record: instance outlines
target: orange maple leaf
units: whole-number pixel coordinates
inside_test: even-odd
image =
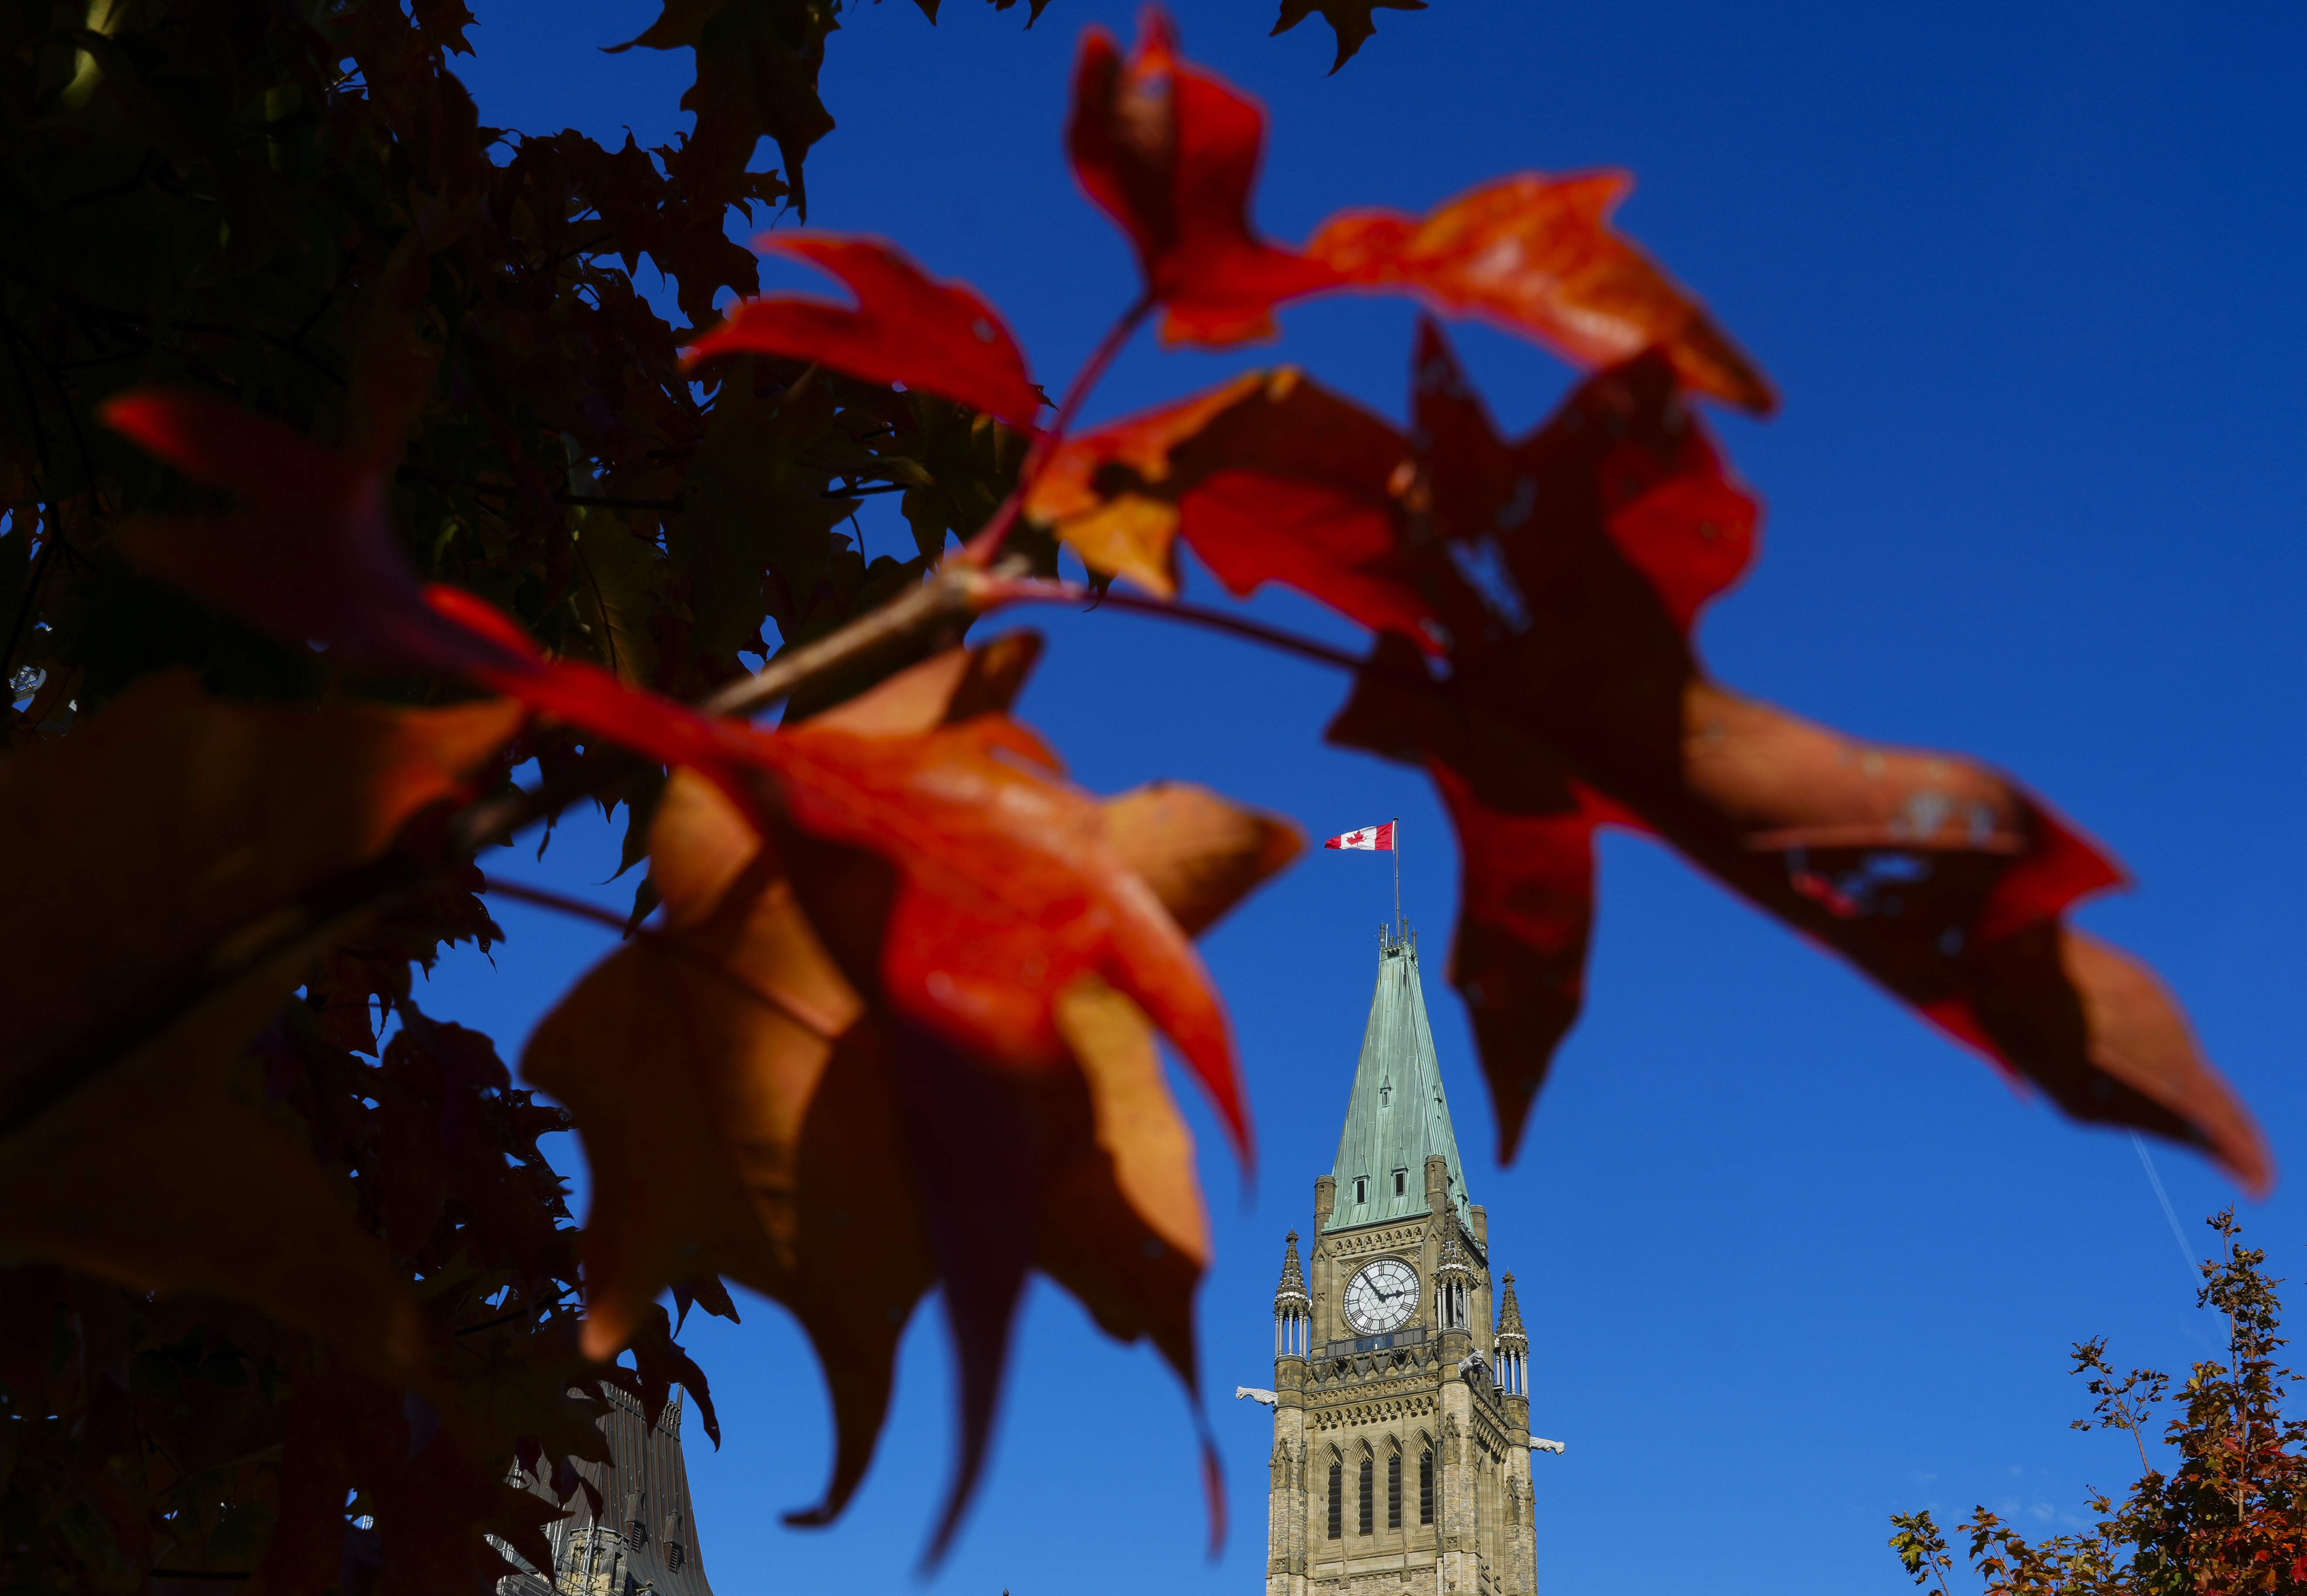
[[[962,1362],[962,1461],[935,1544],[946,1543],[977,1479],[1018,1291],[1029,1266],[1059,1279],[1118,1337],[1150,1336],[1191,1388],[1196,1379],[1190,1299],[1208,1252],[1189,1137],[1163,1083],[1145,1013],[1092,968],[1075,968],[1046,999],[1047,1018],[987,1029],[975,1043],[1021,1049],[1010,1057],[970,1051],[889,1004],[879,948],[897,939],[876,922],[895,916],[896,873],[870,856],[789,831],[773,837],[708,784],[676,774],[651,830],[651,873],[667,908],[664,929],[621,950],[584,979],[536,1034],[523,1069],[574,1108],[596,1175],[596,1212],[588,1228],[589,1348],[607,1354],[665,1283],[701,1269],[727,1274],[791,1307],[817,1346],[835,1402],[838,1452],[825,1501],[795,1519],[819,1523],[837,1513],[862,1478],[886,1413],[896,1343],[915,1301],[940,1280]],[[1072,818],[1099,831],[1147,901],[1197,930],[1296,852],[1295,835],[1189,788],[1135,794]],[[819,731],[940,747],[939,725],[996,719],[1021,675],[1016,639],[986,650],[944,654],[821,718]],[[633,1060],[652,1060],[651,1090],[629,1090]],[[955,785],[972,779],[966,753],[942,767]],[[1014,934],[999,945],[1022,960],[1037,955]],[[669,1173],[665,1148],[685,1152]]]
[[[1347,281],[1373,287],[1409,291],[1447,313],[1476,315],[1540,340],[1584,367],[1614,364],[1652,346],[1664,348],[1688,386],[1760,414],[1773,411],[1778,401],[1765,377],[1713,322],[1697,300],[1608,225],[1608,216],[1632,186],[1629,176],[1609,172],[1557,178],[1530,173],[1492,183],[1446,202],[1421,219],[1384,210],[1347,211],[1327,219],[1307,245],[1307,254],[1333,267]]]

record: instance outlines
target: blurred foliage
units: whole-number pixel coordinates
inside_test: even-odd
[[[2119,1379],[2105,1360],[2103,1337],[2074,1346],[2075,1372],[2088,1375],[2094,1412],[2072,1428],[2123,1430],[2135,1445],[2142,1473],[2121,1504],[2100,1492],[2088,1504],[2097,1522],[2088,1530],[2033,1542],[1982,1506],[1955,1529],[1970,1541],[1965,1556],[1989,1596],[2244,1596],[2307,1590],[2307,1420],[2286,1412],[2286,1400],[2299,1377],[2281,1363],[2279,1281],[2264,1274],[2265,1251],[2238,1245],[2241,1230],[2230,1208],[2209,1220],[2225,1253],[2202,1263],[2199,1307],[2225,1319],[2228,1358],[2196,1362],[2173,1403],[2165,1373],[2136,1369]],[[1951,1596],[1946,1577],[1958,1565],[1944,1535],[1926,1511],[1893,1516],[1891,1546],[1916,1583]]]
[[[136,511],[218,505],[93,418],[107,398],[154,383],[225,396],[326,441],[394,459],[393,525],[416,570],[510,609],[550,650],[688,698],[916,584],[954,530],[973,528],[1014,479],[1022,442],[942,400],[766,359],[684,375],[678,350],[729,296],[757,289],[756,258],[728,234],[798,200],[801,154],[830,125],[814,91],[831,5],[762,0],[702,8],[698,133],[654,150],[486,128],[450,66],[473,20],[459,1],[13,0],[0,10],[0,605],[12,747],[60,740],[141,677],[181,665],[225,699],[421,702],[451,691],[433,677],[361,675],[265,637],[139,573],[113,535]],[[659,1326],[635,1344],[638,1371],[587,1363],[576,1351],[577,1234],[536,1138],[566,1121],[511,1086],[486,1037],[427,1021],[407,1004],[410,973],[452,941],[493,940],[477,868],[450,889],[408,900],[325,959],[249,1063],[248,1094],[311,1145],[359,1221],[415,1282],[437,1343],[430,1394],[388,1388],[303,1332],[201,1297],[161,1298],[49,1268],[0,1274],[0,1588],[130,1591],[173,1573],[248,1576],[279,1589],[364,1588],[393,1537],[393,1589],[467,1588],[501,1566],[483,1531],[535,1555],[550,1504],[503,1483],[516,1454],[573,1493],[569,1457],[598,1456],[598,1383],[615,1379],[658,1402],[676,1378],[710,1412],[703,1380]],[[916,553],[865,559],[853,511],[873,493],[899,492]],[[587,757],[579,739],[555,730],[514,749],[560,770]],[[785,150],[785,172],[752,170],[753,124]],[[733,75],[785,109],[731,108]],[[679,326],[641,291],[650,268],[664,278]],[[663,775],[646,770],[624,793],[646,808]]]

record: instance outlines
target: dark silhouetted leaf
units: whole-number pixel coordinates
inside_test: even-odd
[[[202,1291],[318,1330],[369,1369],[406,1371],[419,1350],[416,1311],[380,1249],[351,1224],[309,1154],[270,1116],[249,1044],[332,942],[367,917],[359,872],[389,866],[396,837],[419,812],[458,795],[515,732],[519,709],[498,701],[439,711],[227,706],[206,699],[186,677],[167,674],[133,689],[76,737],[0,759],[0,830],[16,914],[0,923],[0,998],[9,1012],[11,1042],[0,1071],[0,1251],[13,1259],[53,1261],[145,1290]]]
[[[1317,12],[1332,26],[1336,40],[1336,56],[1330,73],[1334,75],[1376,31],[1373,11],[1379,8],[1407,11],[1427,10],[1427,0],[1282,0],[1278,20],[1271,31],[1274,36],[1291,30]]]
[[[835,0],[668,0],[656,23],[612,53],[639,46],[661,50],[691,47],[695,54],[697,78],[680,103],[698,117],[683,173],[711,203],[725,203],[738,197],[759,139],[769,136],[778,146],[794,211],[805,219],[808,206],[802,168],[810,148],[836,126],[817,91],[827,36],[839,27]]]

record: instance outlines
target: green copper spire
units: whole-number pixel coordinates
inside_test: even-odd
[[[1376,984],[1334,1172],[1336,1183],[1334,1208],[1325,1229],[1334,1231],[1428,1214],[1424,1161],[1436,1154],[1446,1159],[1450,1201],[1462,1226],[1471,1229],[1462,1170],[1423,1000],[1414,934],[1398,939],[1383,932]]]

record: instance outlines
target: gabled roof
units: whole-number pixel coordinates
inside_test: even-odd
[[[1415,936],[1382,935],[1376,984],[1334,1172],[1337,1186],[1327,1231],[1428,1214],[1424,1185],[1424,1160],[1437,1153],[1446,1159],[1451,1205],[1470,1234],[1472,1229],[1462,1170],[1424,1004]],[[1357,1177],[1367,1180],[1365,1201],[1355,1203]],[[1402,1195],[1394,1194],[1394,1174],[1404,1172]]]

